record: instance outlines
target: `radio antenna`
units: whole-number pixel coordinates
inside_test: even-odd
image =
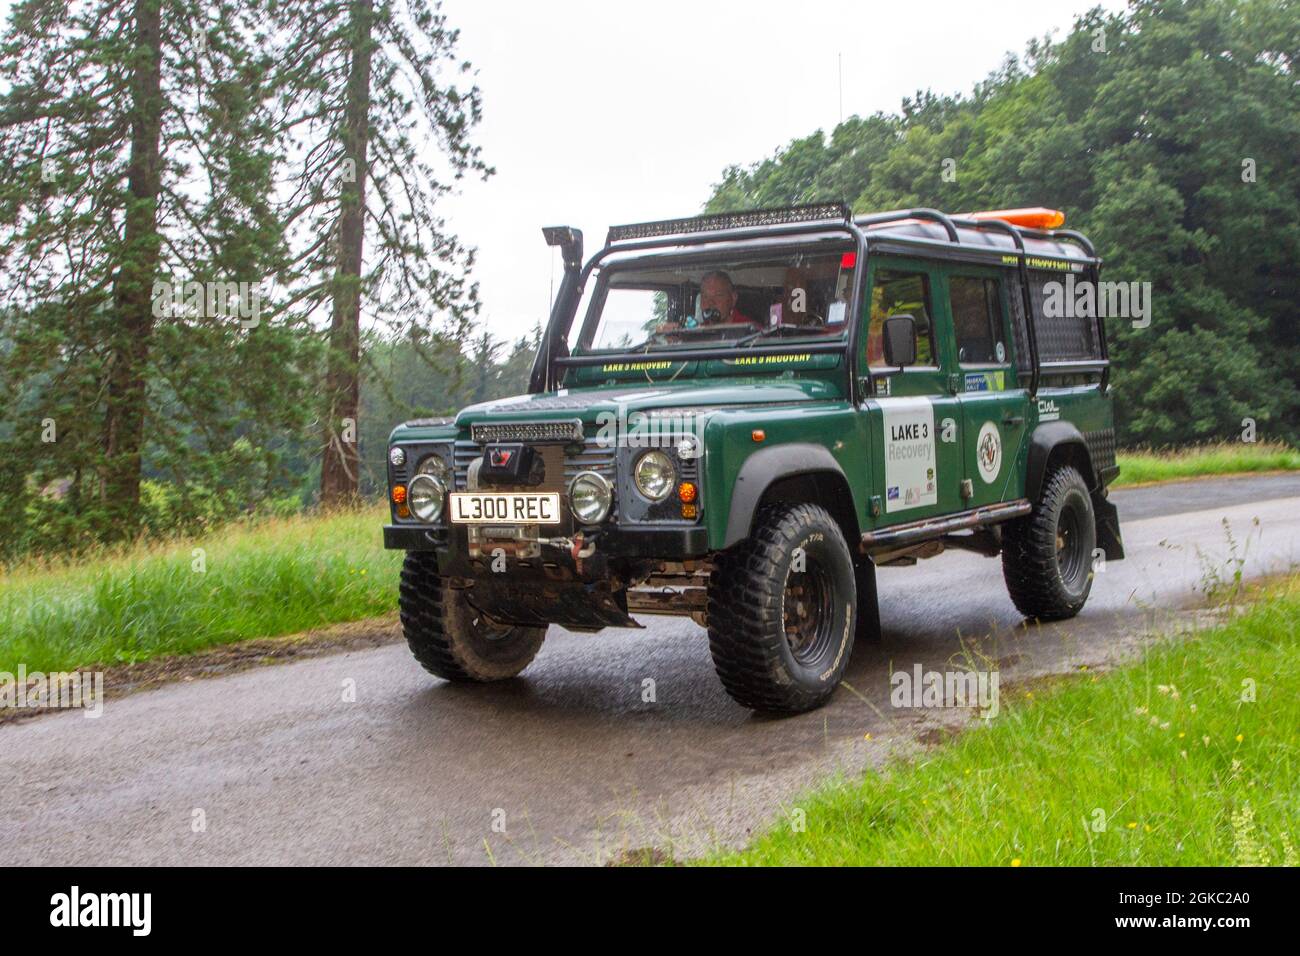
[[[842,52],[837,53],[838,67],[839,110],[839,123],[843,124],[843,81],[842,58]]]

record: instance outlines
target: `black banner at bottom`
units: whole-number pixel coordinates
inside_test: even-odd
[[[926,936],[938,930],[989,933],[996,939],[1041,928],[1074,939],[1126,936],[1183,940],[1193,934],[1226,943],[1258,929],[1282,930],[1291,920],[1282,912],[1294,889],[1293,869],[823,869],[729,870],[696,868],[544,869],[22,869],[5,871],[3,891],[12,939],[75,934],[80,941],[225,940],[299,945],[314,940],[337,945],[352,936],[372,942],[375,928],[476,926],[487,930],[494,943],[507,935],[553,934],[565,926],[588,937],[594,929],[686,932],[686,918],[706,936],[715,927],[732,941],[751,933],[764,938],[773,918],[794,929],[816,912],[847,929],[859,921],[864,932],[877,921]]]

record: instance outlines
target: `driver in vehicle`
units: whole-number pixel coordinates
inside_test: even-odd
[[[730,277],[726,272],[718,270],[706,273],[702,278],[700,284],[700,309],[702,317],[700,326],[734,324],[748,324],[760,328],[759,323],[737,310],[738,294]],[[659,333],[678,331],[684,327],[685,323],[663,322],[655,329]]]

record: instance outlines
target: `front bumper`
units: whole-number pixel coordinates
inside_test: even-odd
[[[585,535],[586,541],[595,543],[597,552],[607,558],[620,558],[677,560],[705,555],[709,551],[707,529],[699,526],[686,528],[606,528]],[[385,525],[383,531],[385,549],[449,552],[464,550],[463,535],[445,528],[433,528],[414,525]]]
[[[628,529],[608,528],[583,534],[580,556],[572,542],[569,548],[542,542],[540,560],[509,561],[509,574],[492,573],[491,559],[469,559],[465,531],[402,525],[384,526],[385,548],[413,551],[431,551],[436,553],[439,573],[458,588],[465,588],[466,599],[479,610],[500,622],[526,626],[542,626],[553,623],[581,630],[594,630],[609,626],[641,627],[628,613],[625,588],[630,581],[644,577],[657,562],[701,558],[708,553],[707,531],[704,527]]]

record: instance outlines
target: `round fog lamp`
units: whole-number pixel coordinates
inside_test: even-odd
[[[440,517],[446,496],[446,487],[439,479],[427,474],[419,474],[410,481],[407,487],[407,504],[414,516],[419,520],[425,522],[434,522]]]
[[[612,502],[612,489],[609,482],[599,473],[587,471],[578,474],[571,482],[569,488],[569,502],[570,510],[578,521],[585,524],[598,524],[608,515]]]
[[[666,498],[673,489],[676,479],[676,469],[671,459],[663,451],[651,450],[641,456],[634,468],[634,480],[638,491],[648,499],[657,502]]]
[[[389,456],[389,460],[392,466],[396,467],[400,467],[404,465],[406,460],[406,455],[404,449],[397,446],[390,448]]]

